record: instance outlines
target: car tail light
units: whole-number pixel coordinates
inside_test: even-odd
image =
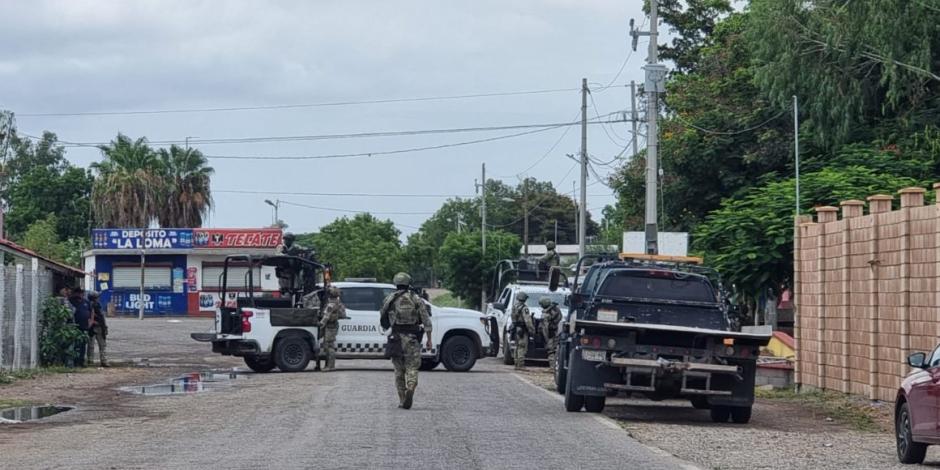
[[[246,310],[242,310],[241,313],[242,329],[242,333],[251,332],[251,324],[250,319],[253,315],[253,312]]]
[[[582,337],[580,341],[583,346],[590,346],[594,348],[600,348],[603,340],[599,337]]]

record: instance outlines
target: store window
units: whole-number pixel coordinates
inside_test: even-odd
[[[172,268],[168,265],[146,265],[144,271],[144,288],[154,290],[168,290],[172,289]],[[114,266],[112,269],[112,284],[114,289],[140,289],[141,271],[140,266]]]

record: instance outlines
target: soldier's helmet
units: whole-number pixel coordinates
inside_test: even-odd
[[[517,293],[516,297],[518,301],[524,302],[528,299],[528,295],[525,291],[521,291]]]
[[[397,286],[410,286],[412,282],[411,276],[407,273],[403,272],[398,272],[393,278],[393,283]]]
[[[334,286],[330,286],[327,291],[330,298],[339,298],[341,294],[341,293],[340,289]]]
[[[289,232],[288,232],[283,235],[283,239],[286,243],[286,241],[291,241],[292,243],[295,239],[295,235],[293,233]]]
[[[546,244],[547,251],[548,250],[554,250],[556,247],[556,245],[554,241],[548,241]]]
[[[552,303],[551,299],[548,297],[543,297],[539,299],[539,304],[541,308],[545,309],[550,307]]]
[[[100,296],[100,294],[98,292],[94,291],[88,291],[87,293],[87,297],[91,300],[95,300],[99,298]]]

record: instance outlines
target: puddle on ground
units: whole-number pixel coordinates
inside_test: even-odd
[[[158,396],[192,394],[213,391],[232,387],[235,380],[241,377],[236,371],[225,372],[211,371],[209,372],[199,372],[191,373],[172,379],[168,383],[140,386],[122,387],[122,391],[148,396]]]
[[[14,424],[29,421],[38,420],[71,410],[73,407],[62,406],[47,405],[43,406],[29,406],[13,408],[9,408],[0,410],[0,424]]]

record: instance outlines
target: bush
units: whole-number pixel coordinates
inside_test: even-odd
[[[73,365],[78,355],[77,348],[85,343],[88,338],[87,334],[79,329],[73,322],[72,312],[56,298],[49,298],[43,304],[42,317],[39,343],[41,362],[43,366],[67,365]]]

